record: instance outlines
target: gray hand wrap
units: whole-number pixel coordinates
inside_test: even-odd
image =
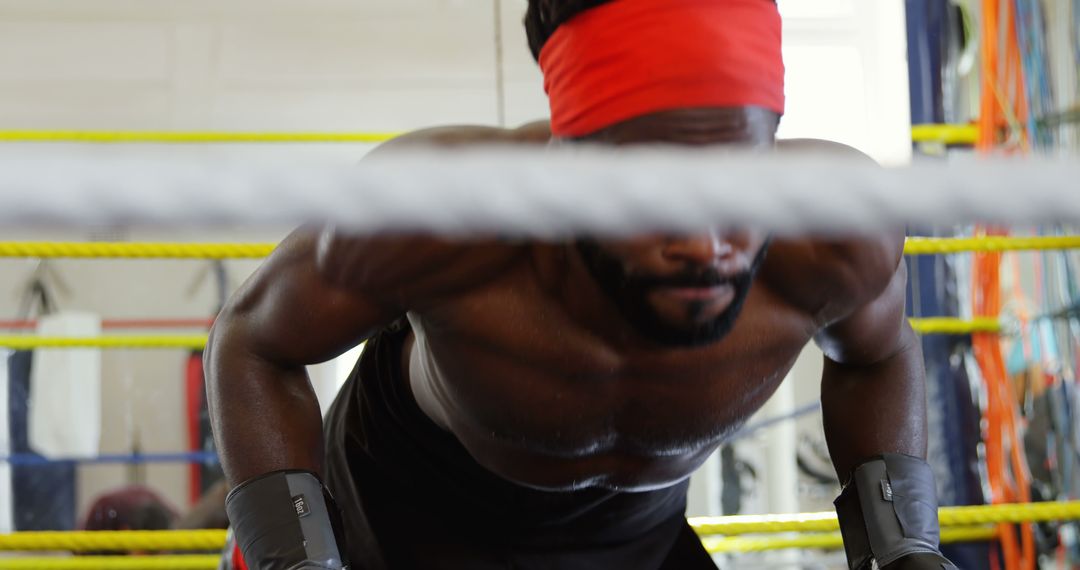
[[[930,466],[924,460],[904,455],[888,454],[859,466],[854,472],[852,479],[835,502],[850,570],[866,570],[872,568],[875,560],[878,568],[886,566],[902,557],[917,553],[940,554],[938,547],[940,540],[936,487]]]
[[[310,472],[296,471],[283,471],[272,473],[247,481],[233,490],[226,499],[226,508],[236,540],[250,570],[341,570],[347,567],[335,533],[336,508],[331,497],[317,476]]]

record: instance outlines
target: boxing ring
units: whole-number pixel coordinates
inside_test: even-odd
[[[796,548],[840,549],[842,544],[835,512],[804,514],[694,518],[688,519],[711,554],[739,553]],[[143,551],[202,552],[220,550],[225,544],[226,532],[213,530],[190,531],[29,532],[0,535],[0,551],[36,552]],[[1011,523],[1080,519],[1080,501],[1075,502],[956,507],[945,507],[940,510],[943,543],[992,540]],[[94,568],[110,570],[133,569],[210,570],[217,567],[219,556],[210,554],[173,554],[153,556],[107,556],[56,558],[0,558],[0,569],[22,569],[75,570]]]
[[[422,230],[451,235],[486,233],[517,237],[556,238],[579,232],[613,236],[654,231],[692,231],[716,225],[751,225],[778,233],[836,232],[875,233],[907,224],[950,225],[969,223],[1035,225],[1080,219],[1080,205],[1070,181],[1080,179],[1080,164],[1062,159],[959,160],[885,169],[863,160],[841,160],[834,154],[722,154],[699,149],[677,150],[669,148],[620,150],[562,145],[550,148],[414,149],[386,155],[355,165],[313,161],[247,161],[220,156],[186,157],[136,153],[102,153],[79,150],[45,152],[17,149],[0,157],[0,222],[7,226],[109,227],[142,224],[162,227],[257,226],[290,225],[317,220],[368,232]]]
[[[503,149],[463,152],[420,151],[352,165],[287,165],[229,160],[164,160],[153,156],[114,157],[63,151],[48,153],[49,164],[19,155],[0,157],[0,223],[17,226],[147,223],[167,226],[300,223],[316,220],[347,224],[359,231],[424,230],[455,236],[495,231],[515,237],[555,238],[586,230],[615,236],[643,230],[691,230],[718,223],[754,224],[778,232],[866,232],[907,223],[1048,223],[1080,220],[1080,198],[1075,189],[1080,163],[1054,160],[966,161],[891,169],[818,157],[794,157],[786,160],[757,156],[718,157],[696,152],[650,151],[622,153],[554,148],[516,152]],[[0,558],[0,569],[153,568],[216,569],[225,531],[124,531],[120,532],[28,532],[0,535],[0,552],[171,552],[167,555]],[[798,548],[841,549],[835,512],[690,519],[709,552],[719,554]],[[0,242],[0,258],[155,259],[259,259],[275,249],[272,243],[128,243]],[[394,135],[385,133],[162,133],[1,131],[0,141],[131,143],[284,142],[379,142]],[[942,508],[942,542],[988,541],[1011,531],[1011,524],[1080,519],[1080,501]],[[105,335],[97,337],[51,337],[19,334],[0,336],[0,348],[201,349],[206,343],[206,334]],[[905,247],[906,256],[1080,249],[1080,235],[1026,237],[910,238]],[[945,317],[911,319],[919,334],[1013,335],[1010,315],[981,315],[968,320]]]
[[[272,243],[173,243],[35,242],[0,242],[0,258],[75,259],[255,259],[266,257],[277,245]],[[81,337],[44,337],[28,335],[0,335],[0,347],[22,350],[41,348],[162,349],[200,349],[205,347],[206,334],[166,335],[145,335],[111,335],[93,338]],[[909,256],[980,252],[1037,251],[1080,248],[1080,236],[992,237],[976,238],[908,238],[904,253]],[[977,332],[998,333],[1009,328],[1009,323],[989,317],[966,320],[948,317],[911,318],[912,329],[921,334],[969,334]]]

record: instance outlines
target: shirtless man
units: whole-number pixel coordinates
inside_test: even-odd
[[[816,341],[827,357],[821,386],[824,421],[832,457],[845,488],[837,502],[851,569],[955,569],[938,551],[935,487],[924,457],[926,444],[924,373],[918,341],[904,318],[903,234],[848,240],[774,239],[759,230],[716,227],[693,235],[647,235],[616,241],[583,236],[567,243],[516,243],[493,239],[449,241],[425,235],[357,235],[334,228],[304,228],[289,237],[234,297],[216,323],[206,356],[211,409],[223,465],[232,486],[227,506],[242,557],[254,568],[500,568],[716,568],[683,518],[688,476],[774,392],[807,342]],[[552,109],[551,130],[443,129],[416,133],[390,143],[380,153],[412,145],[547,141],[617,145],[647,144],[771,148],[784,103],[779,16],[772,0],[532,0],[525,20],[532,48],[543,69]],[[327,360],[367,339],[363,355],[323,424],[304,366]]]

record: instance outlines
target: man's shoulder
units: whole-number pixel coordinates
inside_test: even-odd
[[[548,121],[537,121],[514,128],[507,128],[473,125],[464,125],[433,127],[414,131],[404,134],[382,144],[373,152],[378,153],[421,147],[456,147],[476,145],[509,144],[546,144],[550,138],[550,131]]]
[[[856,163],[871,164],[877,164],[874,160],[866,154],[854,147],[841,143],[822,139],[802,138],[777,140],[776,147],[779,152],[785,154],[790,153],[822,156],[839,160],[851,160]]]
[[[772,288],[778,288],[783,295],[802,308],[815,313],[834,313],[871,301],[887,287],[898,269],[902,257],[904,234],[903,229],[887,229],[878,234],[851,236],[791,236],[775,240],[762,274]],[[803,138],[777,141],[777,151],[784,154],[819,156],[840,161],[850,160],[855,164],[876,164],[871,158],[854,147],[831,141]]]
[[[817,322],[827,322],[873,301],[886,290],[901,266],[904,237],[900,230],[874,235],[820,238],[810,237],[777,239],[761,272],[763,283],[794,306],[807,313]]]

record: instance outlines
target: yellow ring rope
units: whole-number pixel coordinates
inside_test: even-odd
[[[216,570],[221,557],[217,555],[171,555],[169,556],[94,556],[39,558],[0,558],[0,570]]]
[[[704,538],[702,542],[709,554],[721,554],[755,552],[796,548],[803,549],[839,549],[843,547],[842,537],[838,531],[831,533],[815,533],[786,537],[766,537]],[[957,527],[942,529],[941,542],[947,543],[982,541],[994,539],[998,533],[994,527]]]
[[[1036,522],[1080,519],[1080,501],[953,507],[940,508],[939,518],[943,528],[1000,523]],[[776,515],[690,518],[689,522],[699,535],[727,535],[796,532],[828,532],[840,529],[834,512]]]
[[[1001,322],[993,318],[980,318],[968,321],[959,319],[943,317],[924,318],[909,319],[914,332],[925,335],[935,334],[962,335],[982,332],[987,333],[1000,333],[1002,329]]]
[[[386,132],[230,132],[208,131],[88,131],[66,130],[1,130],[0,135],[0,142],[64,142],[87,143],[154,143],[177,144],[240,143],[376,143],[386,141],[396,137],[400,133]]]
[[[66,531],[20,532],[8,534],[0,534],[0,551],[48,551],[53,550],[76,551],[148,551],[161,550],[184,551],[217,551],[223,548],[226,538],[226,530],[186,530],[184,531]]]
[[[193,335],[109,335],[93,337],[73,337],[22,335],[0,335],[0,347],[15,350],[87,348],[98,349],[185,349],[198,350],[204,348],[207,341],[207,335],[203,334]],[[939,334],[960,335],[978,332],[1000,332],[1001,325],[993,319],[981,319],[970,321],[947,318],[930,318],[928,319],[910,319],[913,329],[920,334]]]
[[[100,258],[143,259],[256,259],[266,257],[277,245],[268,243],[155,243],[151,242],[133,243],[89,242],[0,242],[0,257],[59,258],[79,258],[83,259]]]
[[[71,258],[191,258],[196,259],[263,258],[274,249],[275,244],[240,243],[119,243],[53,242],[0,242],[0,257]],[[199,349],[205,345],[205,336],[176,335],[154,336],[114,336],[91,338],[10,336],[0,336],[0,346],[20,350],[39,348],[176,348]],[[998,251],[1024,249],[1051,249],[1080,248],[1080,236],[1003,238],[997,237],[971,238],[909,238],[905,252],[912,255],[951,253],[963,251]],[[979,332],[996,333],[1001,332],[1001,323],[995,319],[983,318],[967,321],[951,318],[911,319],[912,327],[920,334],[970,334]]]
[[[950,145],[974,145],[977,141],[979,132],[977,125],[957,124],[926,124],[922,125],[914,125],[911,130],[912,141],[918,143],[935,142]]]
[[[64,142],[87,143],[155,143],[178,144],[233,143],[374,143],[386,141],[401,134],[392,132],[235,132],[213,131],[98,131],[76,130],[25,130],[0,130],[0,142]],[[913,142],[938,142],[946,144],[974,144],[978,136],[978,128],[974,125],[952,124],[913,125],[911,132]]]
[[[108,556],[61,558],[21,558],[0,559],[0,570],[12,570],[33,569],[50,570],[115,569],[119,570],[138,569],[212,570],[217,567],[220,557],[215,555],[200,555],[196,556],[162,556],[144,557]],[[790,537],[720,538],[707,538],[702,541],[710,554],[727,554],[796,548],[837,549],[842,548],[842,539],[840,533],[824,533]],[[997,531],[992,527],[962,527],[943,530],[942,543],[949,543],[986,540],[994,539]]]
[[[840,530],[835,512],[819,512],[784,515],[745,515],[718,517],[696,517],[688,519],[690,525],[700,536],[780,533],[787,532],[827,532]]]
[[[128,243],[96,242],[12,242],[0,242],[0,257],[13,258],[65,258],[198,259],[261,258],[267,256],[277,245],[269,243],[167,243],[142,242]],[[1012,251],[1028,250],[1033,251],[1080,248],[1080,236],[1038,236],[1030,237],[929,238],[917,237],[908,239],[905,248],[905,255],[925,255],[967,252]]]
[[[1021,237],[998,237],[988,236],[973,238],[932,238],[918,237],[908,238],[905,247],[905,255],[923,255],[957,253],[964,252],[1038,251],[1080,248],[1080,236],[1043,236]]]
[[[226,532],[218,530],[200,530],[196,531],[129,531],[25,532],[0,535],[0,550],[14,551],[163,550],[217,550],[223,548]],[[965,533],[978,532],[978,539],[986,538],[989,527],[972,527],[1000,523],[1037,522],[1080,519],[1080,501],[960,507],[944,507],[939,512],[944,536],[967,537]],[[804,513],[789,515],[778,515],[690,518],[689,522],[700,536],[805,532],[829,533],[839,530],[835,513]]]
[[[113,349],[185,349],[198,350],[205,347],[207,340],[207,334],[195,335],[111,335],[96,337],[68,337],[4,335],[0,337],[0,347],[16,350],[27,350],[47,348],[61,349],[82,348]]]

